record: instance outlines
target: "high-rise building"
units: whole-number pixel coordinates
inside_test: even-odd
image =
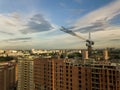
[[[34,76],[35,74],[34,78],[35,86],[35,90],[54,90],[53,87],[54,89],[53,85],[54,87],[53,83],[54,85],[53,81],[54,82],[53,78],[54,80],[54,73],[53,60],[46,59],[42,59],[39,61],[40,60],[35,60],[34,65]]]
[[[104,64],[83,64],[77,63],[74,61],[68,60],[64,60],[52,59],[48,58],[48,59],[39,58],[39,59],[34,60],[34,76],[35,90],[120,90],[120,67],[119,69],[120,65]]]
[[[14,61],[10,61],[6,62],[0,62],[0,90],[16,90],[15,87],[16,89],[16,85],[15,74],[16,62]]]
[[[34,90],[34,86],[33,77],[33,65],[34,63],[32,59],[22,59],[18,60],[18,88],[17,86],[18,89],[16,90]]]

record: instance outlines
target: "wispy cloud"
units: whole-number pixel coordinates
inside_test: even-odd
[[[26,42],[32,40],[32,38],[30,37],[26,37],[24,38],[15,38],[2,40],[4,42],[18,42],[18,41],[22,42]]]
[[[19,31],[23,34],[27,34],[31,33],[42,32],[52,30],[53,28],[52,24],[45,19],[41,14],[38,14],[34,15],[31,19],[30,17],[30,22],[29,20],[26,26],[25,24],[25,28]]]
[[[19,33],[18,29],[23,27],[23,23],[25,23],[24,20],[13,17],[13,13],[9,13],[11,14],[0,14],[0,32],[8,35],[9,33],[9,35],[14,34],[19,34]]]
[[[120,39],[118,38],[114,38],[116,39],[110,39],[110,41],[112,41],[116,42],[120,41]]]
[[[79,29],[75,31],[80,31],[81,33],[92,32],[104,30],[109,27],[110,27],[110,24],[105,20],[99,20],[95,22],[88,25],[88,26],[82,27]],[[89,30],[89,31],[88,32],[88,30]]]
[[[120,14],[120,9],[119,4],[120,6],[120,0],[115,0],[115,1],[109,4],[94,11],[93,11],[82,17],[78,20],[76,22],[74,25],[75,29],[74,27],[74,30],[82,32],[86,32],[95,31],[93,32],[98,31],[105,30],[109,27],[111,26],[106,26],[106,23],[110,25],[109,22],[109,21],[115,17],[116,15]]]
[[[9,16],[15,19],[20,20],[21,19],[21,15],[19,13],[15,12],[9,15]]]
[[[0,14],[0,22],[1,20],[0,25],[1,26],[0,29],[1,29],[0,33],[9,34],[9,35],[16,34],[29,34],[42,32],[47,31],[53,30],[54,29],[54,25],[50,22],[44,17],[42,16],[44,15],[38,14],[36,12],[36,14],[29,16],[31,15],[29,15],[25,17],[17,13],[13,13],[9,14]]]
[[[0,31],[0,33],[9,35],[13,35],[15,34],[3,31]]]

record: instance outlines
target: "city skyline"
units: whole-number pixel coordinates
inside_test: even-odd
[[[93,1],[87,0],[70,0],[72,1],[64,0],[52,0],[51,2],[47,0],[18,0],[20,1],[11,0],[10,2],[6,0],[2,0],[0,3],[0,40],[1,42],[0,49],[28,49],[32,48],[39,49],[37,48],[46,49],[55,49],[76,48],[86,48],[85,43],[83,40],[60,31],[60,27],[63,26],[70,29],[79,35],[83,37],[88,38],[88,33],[91,32],[92,36],[92,40],[96,42],[95,43],[94,48],[98,48],[115,47],[119,48],[120,44],[120,13],[120,0],[91,0]]]

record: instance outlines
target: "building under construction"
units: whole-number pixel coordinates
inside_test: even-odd
[[[73,60],[63,60],[56,58],[39,58],[35,60],[34,61],[34,74],[35,90],[120,90],[120,64],[114,64],[107,62],[98,62],[91,64],[81,64]]]

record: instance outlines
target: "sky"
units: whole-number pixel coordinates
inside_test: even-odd
[[[66,33],[60,30],[61,26],[63,26],[69,30],[73,31],[74,32],[78,35],[84,38],[88,39],[88,35],[89,31],[91,34],[91,38],[95,43],[96,44],[92,47],[94,48],[120,48],[120,0],[0,0],[0,39],[1,43],[0,45],[0,49],[33,49],[31,48],[38,49],[77,49],[86,48],[86,42],[83,40],[79,38]]]

